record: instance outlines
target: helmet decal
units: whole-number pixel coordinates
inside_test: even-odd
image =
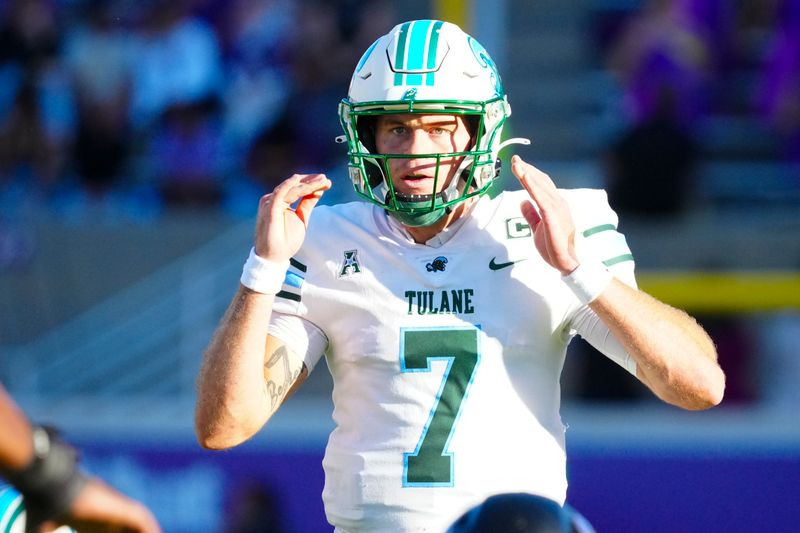
[[[468,41],[477,61],[483,66],[491,70],[491,77],[494,79],[496,95],[500,95],[504,94],[502,82],[496,65],[489,55],[487,50],[476,40],[470,36],[468,36]]]
[[[418,86],[424,84],[430,86],[434,85],[434,76],[440,62],[441,51],[439,47],[439,34],[443,21],[419,20],[402,24],[396,39],[393,69],[395,73],[394,78],[394,86]]]
[[[417,89],[415,88],[409,88],[405,93],[402,98],[402,100],[409,101],[413,101],[416,99]]]

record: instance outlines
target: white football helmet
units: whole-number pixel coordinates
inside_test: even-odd
[[[486,192],[499,173],[498,151],[507,144],[530,142],[525,139],[513,139],[500,143],[502,129],[511,112],[496,66],[483,46],[453,23],[434,20],[416,20],[399,24],[369,47],[356,66],[347,96],[339,105],[340,121],[345,133],[341,140],[348,142],[349,174],[358,195],[382,207],[407,226],[426,226],[439,220],[453,204]],[[466,151],[436,154],[378,154],[375,148],[373,116],[408,113],[461,115],[470,126],[473,143]],[[456,176],[440,193],[435,194],[436,182],[430,195],[405,195],[394,190],[389,174],[388,160],[392,158],[428,158],[437,160],[435,182],[439,180],[439,161],[464,157]]]
[[[9,533],[26,533],[26,512],[23,497],[18,491],[9,485],[4,485],[0,482],[0,532]],[[54,533],[77,533],[75,530],[67,526],[61,526],[51,532]]]

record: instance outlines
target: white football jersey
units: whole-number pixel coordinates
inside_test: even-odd
[[[326,360],[332,375],[335,429],[330,437],[323,462],[326,478],[323,496],[328,520],[342,532],[441,532],[466,510],[494,493],[525,491],[564,503],[566,488],[564,427],[560,417],[560,377],[567,345],[575,332],[570,322],[583,307],[555,270],[544,262],[534,246],[530,227],[520,213],[519,203],[529,197],[523,190],[482,198],[458,227],[440,237],[435,246],[416,244],[390,223],[384,210],[361,202],[315,208],[303,247],[292,260],[283,289],[277,296],[270,332],[303,356],[311,370],[322,354],[302,335],[286,333],[320,330],[327,339]],[[601,261],[622,280],[633,285],[633,259],[602,190],[563,190],[576,224],[580,257]]]

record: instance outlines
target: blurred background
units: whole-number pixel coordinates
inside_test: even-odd
[[[800,516],[795,501],[800,480],[800,276],[800,1],[796,0],[375,0],[0,0],[0,379],[33,419],[61,426],[67,439],[81,446],[86,467],[150,506],[168,532],[328,532],[320,498],[323,478],[320,460],[331,427],[330,378],[323,364],[262,433],[238,449],[223,453],[202,451],[193,437],[194,381],[205,346],[234,291],[251,242],[257,198],[293,172],[326,172],[335,184],[324,202],[353,201],[336,112],[358,58],[373,41],[401,20],[436,17],[458,23],[485,45],[500,68],[514,113],[508,135],[531,137],[533,144],[517,152],[550,174],[561,187],[605,187],[635,256],[641,288],[696,315],[715,340],[728,382],[724,404],[706,413],[686,413],[659,403],[629,375],[579,340],[572,344],[562,382],[569,454],[570,500],[601,532],[796,531]],[[503,187],[517,188],[507,175]]]

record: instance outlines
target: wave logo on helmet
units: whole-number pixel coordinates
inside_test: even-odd
[[[481,66],[491,70],[490,76],[495,86],[495,91],[497,95],[504,95],[504,90],[497,66],[491,58],[487,50],[476,40],[472,36],[467,36],[468,43],[476,59]]]

